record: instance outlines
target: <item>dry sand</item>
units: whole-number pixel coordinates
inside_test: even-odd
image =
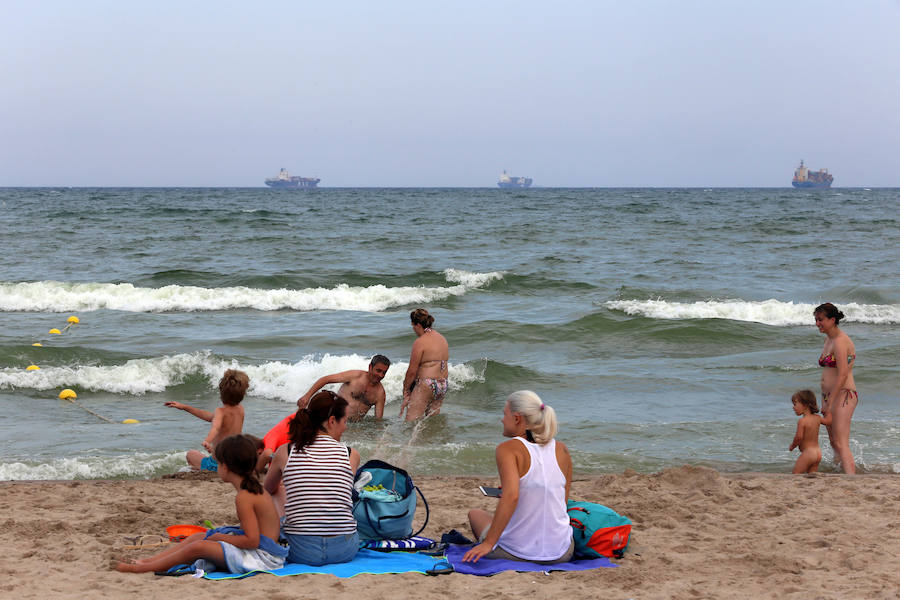
[[[166,525],[210,521],[218,525],[234,523],[233,488],[210,475],[186,475],[142,481],[0,482],[0,558],[5,579],[0,585],[0,598],[214,598],[231,597],[288,600],[311,598],[515,598],[538,599],[601,598],[897,598],[900,591],[900,477],[893,475],[815,475],[723,474],[701,467],[681,467],[646,476],[630,472],[574,481],[572,498],[601,502],[632,518],[634,525],[630,549],[618,568],[572,573],[503,573],[490,578],[453,574],[434,577],[418,574],[364,575],[342,580],[329,575],[308,575],[280,578],[262,574],[242,580],[218,581],[113,572],[108,566],[111,557],[147,555],[155,550],[125,549],[128,536],[163,533]],[[480,496],[477,485],[498,483],[487,478],[417,476],[416,481],[431,504],[431,520],[423,535],[436,538],[453,528],[467,532],[465,511],[472,507],[491,508],[495,500]]]

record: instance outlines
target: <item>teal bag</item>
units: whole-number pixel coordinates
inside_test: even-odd
[[[368,478],[364,473],[371,474],[371,479],[366,482],[366,487],[372,486],[396,493],[373,494],[361,493],[354,487],[353,492],[353,514],[357,522],[357,529],[361,541],[378,540],[396,540],[410,538],[422,532],[427,524],[430,513],[427,502],[421,492],[406,471],[379,460],[370,460],[357,470],[355,481],[359,481],[361,477]],[[426,512],[425,521],[419,530],[413,533],[413,521],[417,504],[416,491],[422,499]]]
[[[608,557],[622,557],[629,540],[632,524],[628,518],[603,505],[589,502],[579,502],[570,500],[566,503],[572,529],[575,546],[575,555],[587,558]]]

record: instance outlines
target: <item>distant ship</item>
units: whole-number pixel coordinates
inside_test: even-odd
[[[499,188],[518,188],[522,189],[530,187],[532,184],[532,179],[525,177],[512,177],[507,174],[505,169],[500,176],[498,183]]]
[[[277,176],[273,178],[269,178],[265,179],[265,183],[268,187],[283,189],[292,189],[301,188],[305,189],[316,188],[321,179],[317,178],[308,178],[296,176],[291,176],[285,168],[282,168]]]
[[[833,181],[833,176],[829,174],[827,169],[821,169],[817,171],[811,171],[805,165],[802,159],[799,167],[795,169],[792,184],[794,188],[830,188]]]

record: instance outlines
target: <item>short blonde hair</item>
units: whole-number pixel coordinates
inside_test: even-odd
[[[526,424],[526,429],[530,431],[535,442],[542,445],[547,443],[554,438],[558,431],[557,419],[553,408],[545,404],[535,392],[528,390],[522,390],[510,394],[507,400],[511,412],[521,414]]]

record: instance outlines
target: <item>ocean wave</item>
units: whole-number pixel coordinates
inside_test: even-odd
[[[647,299],[649,300],[622,300],[608,301],[603,304],[608,309],[650,318],[678,320],[687,319],[723,319],[761,323],[774,326],[814,325],[812,313],[817,304],[784,302],[773,299],[755,302],[740,300],[712,300],[687,303]],[[838,306],[846,317],[846,322],[854,322],[878,324],[900,324],[900,305],[884,305],[849,303],[843,303]]]
[[[160,454],[134,453],[122,456],[110,457],[90,457],[58,458],[46,463],[29,464],[22,462],[0,463],[0,481],[23,480],[66,480],[89,479],[130,478],[145,478],[173,472],[185,464],[184,452]]]
[[[410,304],[427,304],[454,296],[461,296],[470,290],[485,286],[492,281],[502,278],[502,273],[476,273],[447,268],[444,272],[445,279],[454,285],[443,287],[370,285],[365,287],[340,284],[331,288],[281,289],[262,289],[239,286],[218,288],[177,285],[168,285],[158,288],[138,287],[129,283],[73,283],[50,281],[13,283],[0,282],[0,310],[57,312],[88,311],[106,309],[133,312],[184,312],[253,309],[263,311],[286,310],[308,311],[323,310],[346,310],[378,312]]]
[[[162,392],[171,387],[183,384],[191,377],[201,377],[214,391],[224,371],[230,368],[244,370],[250,378],[249,395],[293,403],[322,375],[353,369],[367,370],[370,357],[355,355],[342,355],[306,356],[295,363],[269,362],[258,365],[242,364],[235,360],[225,360],[208,352],[195,353],[130,360],[120,365],[99,366],[87,365],[65,366],[46,366],[34,371],[10,368],[0,369],[0,389],[56,390],[60,388],[133,395]],[[389,402],[401,399],[403,379],[409,363],[394,362],[382,382]],[[451,391],[461,389],[468,383],[483,381],[484,374],[465,364],[448,364]]]
[[[448,282],[461,284],[470,288],[480,288],[492,282],[503,278],[503,273],[499,272],[493,272],[483,273],[471,272],[449,268],[442,271]]]

